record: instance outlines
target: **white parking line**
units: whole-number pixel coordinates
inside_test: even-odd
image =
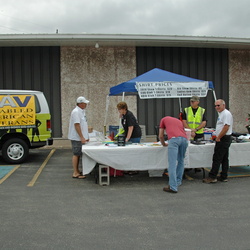
[[[36,173],[32,179],[27,186],[30,187],[34,186],[35,183],[42,171],[51,157],[56,150],[57,149],[52,149],[51,151],[45,160]]]
[[[14,168],[0,180],[0,184],[2,184],[11,174],[15,172],[15,170],[19,168],[21,166],[19,165],[18,165]]]

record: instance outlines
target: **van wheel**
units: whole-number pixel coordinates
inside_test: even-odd
[[[28,156],[29,152],[29,148],[26,142],[21,139],[17,138],[12,138],[5,142],[2,148],[2,155],[4,160],[9,163],[13,163],[18,164],[24,162],[25,160]]]

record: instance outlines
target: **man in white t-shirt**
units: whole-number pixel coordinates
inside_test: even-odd
[[[71,140],[72,146],[73,158],[72,156],[73,174],[72,178],[82,179],[86,178],[79,170],[79,163],[80,157],[82,154],[82,144],[85,144],[88,140],[89,142],[88,126],[85,111],[86,107],[89,102],[85,97],[81,96],[77,98],[76,103],[77,103],[75,108],[73,109],[71,113],[69,126],[68,139]]]
[[[216,126],[216,144],[214,150],[212,168],[209,173],[209,177],[203,180],[204,183],[216,183],[217,181],[218,180],[223,182],[227,182],[228,181],[227,177],[228,175],[229,163],[229,148],[231,144],[231,138],[233,122],[233,118],[231,112],[226,109],[225,106],[225,101],[221,99],[218,99],[215,103],[215,107],[219,115]],[[222,170],[219,177],[217,179],[217,175],[219,171],[220,165],[222,166]]]

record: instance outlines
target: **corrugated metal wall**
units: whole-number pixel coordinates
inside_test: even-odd
[[[53,137],[62,137],[61,120],[61,109],[60,76],[60,47],[2,47],[0,50],[0,89],[12,89],[35,90],[43,91],[49,104],[50,110],[52,117],[52,125]]]
[[[215,87],[215,91],[217,99],[221,98],[225,100],[228,108],[229,93],[228,64],[228,49],[189,48],[157,47],[139,47],[136,49],[137,69],[137,75],[140,75],[154,68],[158,68],[202,80],[213,81]],[[155,125],[159,124],[161,118],[167,115],[178,117],[180,110],[179,99],[155,99],[141,100],[138,96],[138,120],[140,124],[146,124],[146,132],[149,136],[155,134],[154,127]],[[207,127],[215,127],[217,116],[214,106],[214,98],[211,90],[209,91],[207,97],[201,99],[200,106],[206,109],[208,122],[207,123]],[[184,108],[190,105],[189,98],[181,98],[182,108]]]

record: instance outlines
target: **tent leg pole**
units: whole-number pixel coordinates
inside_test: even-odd
[[[109,107],[109,95],[107,95],[106,98],[106,108],[105,113],[104,126],[103,130],[104,129],[103,133],[105,137],[106,135],[106,126],[108,113]]]
[[[213,94],[215,102],[217,100],[215,92],[215,90],[213,90]]]
[[[180,112],[182,113],[182,107],[181,98],[179,98],[179,99]]]

